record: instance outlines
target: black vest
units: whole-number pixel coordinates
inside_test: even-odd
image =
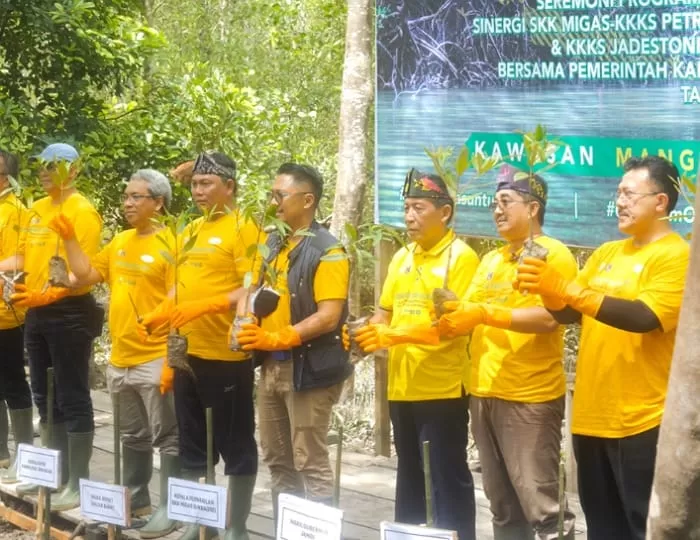
[[[344,349],[342,342],[342,327],[348,316],[348,306],[346,301],[337,327],[332,331],[306,342],[292,349],[294,387],[296,391],[327,387],[343,381],[352,374],[354,368],[350,362],[349,352]],[[313,287],[315,275],[322,258],[330,248],[336,248],[340,245],[339,241],[314,220],[310,228],[314,236],[306,236],[290,251],[287,275],[287,283],[290,297],[291,325],[296,324],[317,312],[318,307],[315,301]],[[270,252],[267,262],[271,263],[283,247],[278,233],[272,233],[268,238],[267,242]]]

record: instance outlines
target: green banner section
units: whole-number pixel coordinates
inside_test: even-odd
[[[678,168],[681,174],[690,176],[694,179],[700,164],[700,141],[649,139],[610,138],[565,136],[563,137],[552,137],[561,143],[551,160],[557,164],[549,171],[562,175],[608,177],[621,177],[625,161],[631,157],[644,157],[648,155],[657,155],[672,161]],[[527,168],[521,134],[515,133],[503,133],[473,132],[465,143],[471,152],[479,153],[486,157],[495,156],[518,167]],[[535,170],[544,166],[536,165]]]

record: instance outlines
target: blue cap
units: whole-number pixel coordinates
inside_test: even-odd
[[[64,161],[71,163],[77,160],[79,157],[77,150],[71,145],[63,143],[56,143],[48,146],[38,155],[32,157],[36,158],[45,162]]]

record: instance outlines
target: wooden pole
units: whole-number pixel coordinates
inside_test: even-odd
[[[208,484],[215,485],[215,479],[213,447],[213,415],[212,408],[208,407],[205,412],[207,441],[207,473],[206,480]]]
[[[199,530],[199,540],[206,540],[206,527],[202,525],[200,525]],[[198,483],[202,484],[206,483],[207,479],[205,478],[200,478]],[[207,409],[208,412],[211,409]]]
[[[54,371],[52,366],[47,369],[47,440],[50,447],[53,436],[55,389],[54,386]],[[44,487],[39,488],[39,498],[44,501],[43,508],[43,539],[50,540],[51,534],[51,505],[50,492]],[[60,454],[59,465],[62,467],[63,460],[68,457]],[[61,484],[67,479],[61,478]]]
[[[113,427],[114,449],[114,485],[121,485],[121,452],[120,429],[120,395],[118,392],[113,395]]]
[[[428,527],[432,527],[434,523],[433,512],[432,487],[432,479],[430,461],[430,441],[423,441],[423,462],[424,476],[425,490],[426,512],[426,523]]]
[[[120,429],[120,394],[118,392],[113,395],[113,427],[114,449],[114,485],[121,485],[121,452]],[[122,536],[120,527],[115,525],[108,525],[108,540],[120,540]],[[127,511],[130,511],[130,506],[127,506]]]
[[[374,353],[375,365],[375,425],[374,434],[376,454],[389,457],[391,452],[390,423],[387,388],[388,380],[387,354],[385,350],[381,350]],[[395,250],[394,244],[384,239],[377,248],[378,265],[376,267],[376,278],[375,283],[384,284],[389,264]],[[378,305],[381,292],[381,285],[375,289],[375,305]]]
[[[335,472],[335,477],[333,497],[333,505],[337,508],[339,508],[340,491],[342,460],[343,438],[343,424],[344,420],[343,417],[336,412],[336,416],[338,420],[338,439],[336,455]]]

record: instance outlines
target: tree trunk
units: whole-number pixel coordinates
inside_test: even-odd
[[[372,4],[371,0],[349,0],[348,5],[344,67],[342,84],[339,135],[338,173],[330,231],[337,237],[342,238],[344,225],[350,223],[356,226],[360,223],[369,170],[369,115],[373,97],[371,9]],[[359,287],[357,283],[351,284],[350,311],[359,315]],[[359,280],[359,272],[355,269],[352,273],[354,283]]]
[[[700,540],[700,350],[697,345],[700,328],[700,280],[700,225],[696,218],[691,243],[690,260],[674,351],[663,420],[661,426],[647,528],[647,538],[655,540]],[[696,197],[695,204],[696,216],[700,206]]]
[[[373,98],[372,46],[372,0],[348,0],[344,64],[341,95],[341,103],[339,123],[339,138],[338,171],[330,232],[338,238],[342,238],[344,225],[351,222],[356,228],[361,219],[369,167],[369,114]],[[361,311],[360,288],[360,272],[354,260],[350,277],[349,312],[359,316]],[[345,384],[344,399],[352,398],[354,391],[354,375]]]

